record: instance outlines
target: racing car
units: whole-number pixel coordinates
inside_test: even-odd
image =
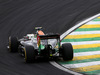
[[[33,62],[40,57],[48,59],[56,57],[62,57],[64,61],[65,60],[72,60],[73,58],[73,49],[71,43],[65,43],[61,45],[60,35],[58,34],[44,34],[42,30],[41,31],[42,27],[36,27],[35,30],[36,28],[36,33],[34,34],[28,34],[21,39],[19,39],[16,37],[14,37],[10,36],[9,39],[9,44],[8,48],[10,52],[19,52],[19,55],[20,53],[23,57],[24,55],[25,61],[26,62]]]

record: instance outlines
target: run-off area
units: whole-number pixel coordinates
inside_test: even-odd
[[[78,28],[63,39],[61,43],[64,43],[69,42],[73,45],[74,53],[74,57],[72,61],[57,61],[57,63],[61,64],[63,66],[68,69],[73,71],[78,72],[89,74],[96,74],[100,73],[100,17],[98,17],[94,19],[85,24]]]

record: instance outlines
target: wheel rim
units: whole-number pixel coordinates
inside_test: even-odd
[[[11,37],[9,37],[9,50],[11,53]]]
[[[26,49],[24,48],[23,48],[25,55],[25,61],[27,61]]]

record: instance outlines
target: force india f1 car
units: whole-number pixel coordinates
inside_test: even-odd
[[[69,43],[65,43],[61,45],[60,36],[59,34],[44,34],[41,29],[43,27],[36,27],[35,29],[37,30],[36,34],[28,34],[21,39],[15,38],[17,37],[11,37],[10,35],[9,40],[9,45],[8,47],[10,52],[16,52],[18,51],[21,55],[25,57],[25,61],[28,62],[33,62],[39,57],[48,58],[46,59],[57,57],[62,57],[64,61],[65,60],[72,60],[73,58],[73,49],[71,44]]]

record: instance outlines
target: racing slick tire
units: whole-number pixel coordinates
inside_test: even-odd
[[[12,52],[17,52],[18,50],[18,45],[19,47],[18,41],[16,37],[9,37],[9,51]]]
[[[35,51],[33,46],[31,46],[27,45],[27,47],[26,45],[24,49],[25,57],[25,62],[28,63],[36,61],[35,60]]]
[[[63,60],[72,60],[73,58],[73,48],[71,44],[72,43],[64,43],[66,44],[62,44],[62,54]]]

